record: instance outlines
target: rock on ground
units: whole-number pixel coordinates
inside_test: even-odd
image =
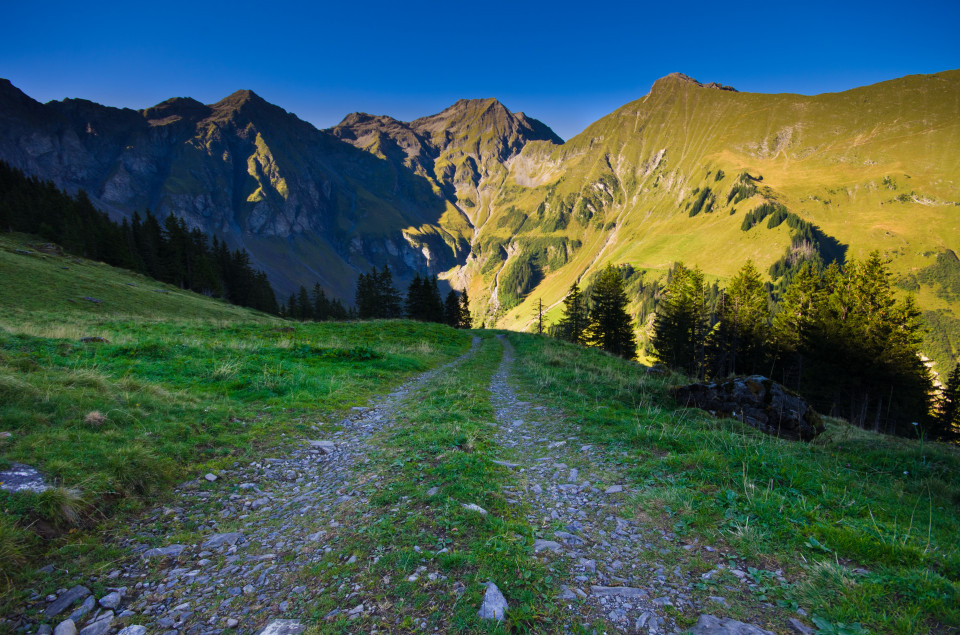
[[[732,416],[768,434],[795,440],[810,441],[825,429],[820,417],[805,400],[771,379],[758,375],[744,377],[736,377],[720,382],[696,383],[671,389],[671,393],[679,404],[709,411],[719,416]]]
[[[494,619],[498,621],[502,621],[508,608],[508,603],[496,584],[492,582],[488,582],[486,592],[480,609],[478,614],[481,619]]]
[[[771,632],[750,624],[743,623],[729,618],[718,618],[712,615],[701,615],[696,624],[690,631],[691,635],[776,635]]]
[[[48,617],[54,617],[58,615],[74,604],[84,599],[92,593],[87,587],[78,585],[72,588],[58,597],[58,598],[45,608],[44,615]]]
[[[259,631],[258,635],[298,635],[306,630],[305,626],[297,620],[275,620]]]

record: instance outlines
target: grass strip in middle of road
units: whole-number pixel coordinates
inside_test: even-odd
[[[499,450],[493,439],[495,417],[488,388],[503,351],[491,334],[485,334],[477,355],[438,375],[418,393],[410,395],[395,424],[374,440],[373,469],[381,474],[377,492],[371,499],[370,522],[347,530],[343,549],[314,572],[329,583],[332,577],[343,581],[337,594],[332,594],[313,609],[316,619],[335,608],[347,609],[362,602],[375,610],[361,618],[341,616],[316,624],[321,632],[408,628],[455,632],[494,629],[496,624],[482,624],[477,614],[488,580],[496,583],[508,601],[507,627],[549,629],[557,572],[530,556],[534,533],[526,520],[522,505],[510,505],[501,493],[512,477],[506,469],[492,462]],[[464,506],[479,506],[485,513]]]

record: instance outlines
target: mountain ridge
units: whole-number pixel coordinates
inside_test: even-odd
[[[533,299],[555,308],[572,281],[585,281],[605,263],[630,264],[651,276],[662,275],[675,259],[701,265],[708,275],[724,279],[748,256],[762,268],[772,267],[790,248],[791,233],[785,226],[741,230],[743,215],[765,201],[776,202],[859,257],[876,248],[891,258],[898,276],[928,268],[934,254],[960,247],[946,238],[960,231],[948,209],[960,200],[960,159],[948,149],[960,144],[960,70],[914,75],[836,93],[813,95],[747,93],[675,72],[656,81],[649,91],[563,141],[546,125],[491,98],[459,100],[441,112],[404,122],[384,114],[349,113],[335,126],[321,130],[244,89],[207,106],[189,98],[172,98],[144,110],[114,109],[75,99],[39,105],[8,82],[0,87],[0,159],[71,189],[86,188],[97,202],[120,215],[149,206],[162,216],[172,212],[247,249],[283,291],[318,280],[332,293],[350,299],[354,277],[371,266],[389,264],[403,280],[416,272],[438,274],[452,286],[470,291],[479,315],[514,329],[528,326]],[[921,285],[918,295],[924,308],[960,318],[953,305]]]

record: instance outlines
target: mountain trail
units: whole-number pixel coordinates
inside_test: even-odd
[[[272,449],[280,455],[199,477],[177,487],[168,503],[143,515],[136,528],[115,547],[123,554],[115,571],[90,577],[87,586],[104,585],[111,594],[98,600],[83,586],[60,593],[57,601],[46,605],[46,619],[56,625],[71,617],[83,635],[105,635],[123,624],[143,625],[148,632],[169,635],[214,635],[227,632],[256,633],[272,618],[299,618],[311,599],[335,590],[311,584],[309,573],[301,573],[338,548],[337,528],[359,522],[370,515],[367,499],[375,490],[378,477],[366,469],[369,436],[392,425],[408,400],[415,398],[421,388],[442,373],[449,373],[476,353],[481,338],[475,338],[469,351],[453,361],[419,375],[367,407],[357,407],[330,432],[315,440],[290,440],[289,446]],[[304,628],[297,621],[273,621],[263,633],[300,633]]]
[[[520,400],[510,382],[515,351],[505,336],[497,335],[504,348],[503,360],[489,387],[498,425],[495,437],[505,451],[503,464],[516,471],[515,485],[504,489],[506,499],[523,500],[531,507],[527,520],[540,537],[534,542],[535,557],[566,560],[570,574],[558,587],[559,598],[570,618],[562,625],[562,631],[597,628],[598,622],[623,633],[685,633],[688,625],[679,625],[673,617],[681,613],[706,613],[725,604],[724,598],[714,597],[707,600],[714,605],[701,607],[693,587],[704,580],[689,564],[702,548],[709,557],[717,551],[709,546],[685,543],[681,538],[635,516],[628,502],[632,493],[631,480],[617,460],[598,447],[581,441],[580,427],[549,407]]]

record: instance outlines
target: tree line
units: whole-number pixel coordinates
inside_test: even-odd
[[[264,272],[255,270],[246,251],[232,250],[215,236],[211,240],[199,229],[188,230],[183,219],[170,215],[162,223],[148,210],[143,217],[135,213],[130,221],[115,222],[95,207],[82,189],[76,196],[69,196],[51,182],[30,177],[0,160],[0,227],[3,231],[29,233],[58,244],[68,253],[138,272],[158,280],[210,296],[223,298],[232,303],[275,314],[278,308],[274,292]]]
[[[345,308],[338,299],[328,299],[318,283],[310,296],[302,285],[299,292],[291,295],[286,305],[280,305],[280,315],[300,320],[390,319],[406,318],[420,321],[446,324],[454,328],[472,328],[472,321],[469,309],[469,299],[466,289],[461,293],[451,290],[442,301],[437,276],[422,276],[416,273],[404,296],[395,288],[392,272],[387,264],[382,269],[372,268],[370,272],[360,274],[356,284],[354,307]]]
[[[953,440],[960,425],[960,365],[950,374],[945,389],[937,391],[920,352],[924,329],[919,310],[911,296],[899,301],[893,294],[892,275],[877,251],[864,260],[823,266],[817,261],[802,262],[775,298],[754,264],[748,260],[725,288],[706,280],[701,270],[676,263],[663,287],[648,284],[637,299],[647,306],[646,289],[656,291],[652,344],[652,357],[669,368],[699,380],[717,380],[733,375],[764,374],[805,396],[819,411],[846,419],[859,426],[885,433],[914,436],[919,426],[930,438]],[[561,319],[549,329],[553,336],[578,344],[592,346],[632,360],[637,350],[633,324],[628,313],[623,268],[608,267],[598,276],[588,299],[575,282],[564,300]]]
[[[712,380],[736,374],[762,374],[777,380],[807,398],[818,410],[875,431],[910,436],[916,434],[915,424],[922,424],[931,437],[951,439],[953,422],[943,414],[943,398],[934,388],[931,373],[919,351],[925,328],[913,297],[897,300],[892,289],[892,275],[878,251],[863,259],[823,267],[808,261],[800,265],[775,303],[753,262],[748,261],[719,294],[711,299],[702,271],[677,264],[659,300],[654,319],[653,345],[657,360],[694,378]]]

